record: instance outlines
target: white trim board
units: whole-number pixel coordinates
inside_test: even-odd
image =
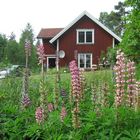
[[[84,16],[86,15],[88,17],[94,22],[100,26],[102,28],[116,39],[119,41],[121,41],[121,38],[114,33],[100,22],[94,17],[86,11],[83,12],[69,24],[62,30],[50,40],[50,43],[53,43],[55,41],[63,34],[71,27]]]

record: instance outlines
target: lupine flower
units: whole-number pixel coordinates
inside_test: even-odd
[[[59,97],[59,91],[60,93],[59,88],[59,83],[60,85],[59,80],[60,76],[58,72],[56,74],[55,81],[54,94],[54,108],[57,109],[58,108],[59,100],[58,101]]]
[[[43,45],[39,45],[37,48],[37,52],[39,61],[39,64],[41,64],[41,74],[42,78],[40,82],[39,90],[40,94],[40,105],[43,111],[43,120],[46,120],[48,115],[48,104],[46,96],[47,98],[47,94],[45,90],[44,74],[44,62],[45,58],[44,47]]]
[[[80,95],[81,88],[80,85],[79,74],[79,70],[76,64],[75,60],[74,60],[70,62],[69,66],[71,74],[71,79],[72,77],[71,81],[72,79],[72,86],[73,96],[75,96],[79,97]]]
[[[79,111],[79,107],[75,107],[72,111],[72,124],[74,128],[79,128],[80,126],[80,120],[78,116]]]
[[[67,113],[66,108],[63,106],[61,110],[60,117],[62,122],[63,122],[65,117],[66,117]]]
[[[125,70],[126,72],[125,68],[126,70],[125,59],[123,51],[122,53],[120,49],[119,51],[118,49],[116,59],[117,59],[116,64],[114,67],[115,74],[116,76],[115,81],[116,79],[116,90],[115,103],[116,107],[120,106],[122,103],[123,98],[125,90],[124,91],[125,83]]]
[[[26,108],[27,107],[29,106],[31,102],[30,99],[27,94],[24,94],[22,98],[22,106]]]
[[[39,45],[37,48],[38,60],[39,58],[39,64],[42,64],[45,59],[44,46],[43,45]]]
[[[80,83],[79,74],[79,70],[76,64],[76,61],[74,60],[72,61],[71,61],[69,65],[71,76],[71,86],[72,90],[71,88],[72,93],[71,94],[73,97],[74,107],[72,111],[72,118],[73,126],[74,128],[78,128],[80,127],[79,114],[80,110],[79,109],[79,103],[80,99],[81,95],[80,97],[81,90]]]
[[[39,125],[44,121],[43,112],[44,112],[42,108],[40,107],[39,106],[36,110],[35,115],[36,120]]]
[[[128,106],[133,107],[134,107],[135,103],[135,94],[136,96],[135,84],[136,80],[135,79],[135,69],[134,62],[129,61],[127,64],[127,69],[128,75],[127,73],[128,81],[127,79],[128,87]]]
[[[51,112],[54,110],[54,107],[52,103],[48,103],[48,111]]]
[[[48,105],[47,98],[47,94],[45,90],[45,84],[43,79],[42,81],[41,79],[39,88],[40,96],[40,104],[41,108],[45,111],[43,111],[43,116],[44,118],[42,119],[46,120],[48,115]]]
[[[101,114],[101,107],[106,107],[104,106],[106,101],[106,97],[104,96],[105,92],[104,94],[105,91],[103,91],[103,86],[101,86],[100,81],[98,87],[96,82],[96,85],[95,83],[91,85],[91,93],[92,91],[91,98],[93,106],[93,108],[97,116],[100,116]]]
[[[86,82],[85,82],[84,69],[80,69],[79,72],[79,79],[80,77],[79,81],[80,80],[81,94],[80,93],[82,100],[84,97],[84,93]]]
[[[91,99],[93,107],[93,109],[95,112],[98,117],[100,114],[100,100],[99,95],[100,97],[100,92],[98,91],[97,86],[94,85],[96,84],[92,84],[91,86],[91,90],[92,94],[91,95]]]
[[[31,56],[31,45],[30,41],[26,40],[25,41],[25,52],[26,56]]]
[[[22,95],[21,104],[21,108],[25,108],[29,106],[31,102],[28,94],[29,90],[28,92],[29,80],[28,76],[29,78],[28,70],[29,72],[28,68],[25,68],[24,71],[23,79],[22,88]]]
[[[61,97],[65,98],[67,95],[66,91],[64,90],[66,89],[61,89],[60,93],[61,95]]]
[[[140,81],[138,82],[137,80],[136,85],[136,93],[135,102],[136,100],[135,107],[135,111],[139,110],[137,109],[140,108]]]
[[[102,105],[103,107],[107,107],[108,105],[108,87],[107,83],[104,83],[102,86],[102,92],[103,96],[102,101]]]

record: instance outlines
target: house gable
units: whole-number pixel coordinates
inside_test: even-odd
[[[120,42],[121,40],[121,38],[119,37],[105,26],[90,14],[86,11],[85,11],[82,13],[69,24],[61,31],[55,36],[50,40],[50,43],[53,43],[55,41],[62,35],[70,28],[84,16],[86,15],[88,17],[94,22],[97,24],[103,29],[107,32],[113,37]]]
[[[66,57],[60,60],[60,61],[62,65],[60,66],[65,66],[67,61],[68,62],[69,62],[75,58],[75,51],[78,58],[78,54],[79,54],[83,53],[88,54],[92,53],[93,59],[93,63],[95,63],[97,64],[100,57],[101,52],[106,52],[106,51],[108,47],[112,47],[112,43],[113,37],[107,32],[103,29],[97,24],[90,19],[90,18],[85,15],[62,35],[59,38],[59,50],[63,50],[65,51],[65,55]],[[77,30],[79,30],[80,29],[86,29],[84,30],[90,29],[94,30],[94,43],[92,44],[77,44],[77,39],[76,41],[77,35]]]

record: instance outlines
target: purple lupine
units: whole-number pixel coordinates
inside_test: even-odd
[[[29,96],[28,98],[28,94],[24,94],[22,98],[22,106],[25,108],[29,106],[31,102]]]
[[[45,59],[44,46],[43,45],[39,45],[37,48],[38,60],[39,58],[39,64],[43,64],[43,62]]]
[[[26,39],[25,42],[25,52],[26,56],[31,56],[31,45],[30,41]]]
[[[28,107],[30,105],[30,101],[28,93],[29,91],[28,92],[29,86],[29,73],[28,62],[28,58],[31,54],[31,46],[30,41],[26,40],[25,43],[25,47],[26,61],[25,59],[26,62],[24,71],[23,76],[23,80],[22,87],[23,85],[22,90],[22,96],[21,107],[22,109]]]
[[[69,65],[71,76],[71,86],[72,90],[71,88],[72,93],[71,94],[73,99],[74,105],[74,107],[72,111],[72,118],[73,126],[74,128],[78,128],[80,127],[79,114],[80,110],[79,109],[79,104],[81,91],[80,82],[79,74],[79,70],[76,64],[76,61],[74,60],[72,61],[71,61]]]
[[[127,73],[128,80],[127,78],[128,88],[128,106],[130,107],[134,107],[135,103],[135,93],[136,95],[135,84],[136,80],[135,79],[135,69],[134,62],[129,61],[127,64],[127,69],[128,75]]]
[[[125,71],[126,67],[124,54],[125,53],[121,52],[121,50],[118,50],[117,53],[116,60],[117,58],[116,65],[114,67],[115,74],[116,76],[115,81],[116,79],[116,88],[115,103],[116,107],[119,107],[122,103],[123,98],[125,90],[124,91],[125,85],[125,75],[126,69]]]
[[[65,89],[61,89],[60,94],[62,98],[64,98],[68,95],[67,94]]]
[[[63,122],[65,117],[66,117],[67,113],[66,109],[63,105],[61,110],[60,117],[62,122]]]
[[[40,107],[39,106],[36,110],[35,115],[36,121],[39,125],[43,122],[44,118],[43,116],[44,110]]]

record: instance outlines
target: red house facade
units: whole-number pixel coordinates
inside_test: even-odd
[[[106,52],[108,47],[113,47],[121,41],[121,39],[115,34],[101,23],[95,18],[86,11],[82,13],[68,25],[64,28],[51,28],[41,29],[40,33],[38,34],[37,38],[42,40],[44,46],[46,57],[46,64],[47,68],[51,68],[56,66],[57,68],[62,67],[68,66],[69,62],[76,58],[79,69],[80,68],[92,68],[93,63],[94,64],[98,64],[100,56],[102,51]],[[58,61],[55,60],[60,60]],[[60,62],[58,63],[55,62]]]

